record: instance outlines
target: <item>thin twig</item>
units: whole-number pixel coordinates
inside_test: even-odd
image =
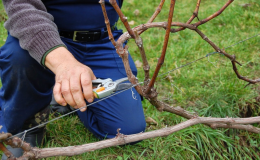
[[[116,48],[116,43],[113,36],[110,25],[110,22],[108,18],[105,6],[105,4],[104,0],[100,0],[99,2],[101,6],[105,21],[105,22],[107,29],[109,37],[109,39]]]
[[[135,41],[139,49],[142,59],[143,64],[143,68],[145,75],[145,80],[144,78],[145,86],[147,82],[148,83],[150,76],[149,78],[149,73],[150,67],[148,61],[146,57],[145,51],[143,45],[143,41],[142,39],[136,31],[135,33],[136,37]]]
[[[221,14],[234,0],[229,0],[221,9],[205,19],[202,20],[194,24],[193,25],[197,27],[200,25],[201,25],[211,20]]]
[[[129,24],[127,20],[127,17],[125,17],[117,3],[116,0],[109,0],[110,4],[113,6],[120,18],[128,32],[131,37],[135,39],[135,35]]]
[[[232,61],[232,60],[241,66],[242,66],[242,64],[235,60],[232,55],[227,54],[224,50],[222,50],[214,43],[203,33],[197,28],[193,31],[196,31],[201,37],[201,38],[211,45],[215,50],[217,52],[221,53]]]
[[[240,75],[236,66],[235,59],[235,55],[233,55],[233,60],[231,60],[233,68],[234,71],[238,78],[243,80],[249,83],[248,84],[248,85],[245,86],[247,86],[250,84],[254,84],[260,82],[260,78],[258,79],[252,80]]]
[[[171,3],[169,13],[167,25],[166,31],[165,38],[162,51],[161,55],[159,59],[155,70],[152,78],[145,92],[145,93],[149,93],[150,92],[152,87],[153,87],[157,77],[160,69],[164,62],[165,57],[168,44],[169,37],[171,28],[172,19],[175,6],[175,0],[171,0]]]
[[[164,4],[165,0],[161,0],[161,1],[157,8],[152,16],[148,21],[147,23],[152,23],[154,20],[158,15],[161,11]],[[141,34],[145,31],[147,30],[144,30],[139,33],[140,34]]]
[[[197,3],[195,10],[193,13],[193,14],[190,18],[186,23],[189,24],[194,20],[194,18],[198,17],[198,13],[200,5],[201,0],[198,0]],[[177,32],[187,29],[185,27],[181,27],[177,29],[171,29],[171,32]]]
[[[1,141],[0,143],[0,150],[3,151],[4,155],[5,154],[8,159],[13,159],[16,157],[12,154],[13,153],[8,150],[7,149]]]
[[[164,4],[165,0],[161,0],[160,4],[159,5],[154,13],[147,23],[150,23],[154,21],[154,20],[161,11],[162,8]]]

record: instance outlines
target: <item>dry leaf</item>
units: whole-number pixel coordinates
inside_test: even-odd
[[[238,4],[243,7],[245,7],[243,8],[249,7],[252,5],[248,3],[245,4]]]
[[[141,13],[140,12],[137,8],[134,12],[134,15],[137,16]]]
[[[158,124],[155,120],[150,117],[146,118],[146,123],[150,124],[149,125],[153,124],[158,125]]]
[[[173,80],[173,77],[169,75],[168,74],[166,78],[165,76],[166,80],[170,81]]]
[[[135,23],[133,20],[129,22],[130,25],[134,25]]]
[[[133,4],[134,2],[134,0],[128,0],[128,3]]]
[[[137,68],[141,68],[142,66],[142,62],[138,60],[137,61],[136,59],[135,64]]]

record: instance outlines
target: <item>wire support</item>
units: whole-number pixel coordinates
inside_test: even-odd
[[[259,36],[260,34],[260,33],[259,33],[255,35],[246,39],[240,41],[236,43],[225,48],[223,49],[227,49],[241,43],[253,38]]]
[[[166,74],[170,74],[169,73],[182,68],[194,63],[201,60],[214,54],[218,53],[223,55],[222,53],[218,52],[213,52],[206,54],[206,56],[201,57],[191,62],[185,64],[181,66],[167,72],[159,75],[158,77],[160,77]],[[248,40],[258,36],[260,35],[260,33],[259,33],[255,35],[240,41],[229,46],[224,48],[225,49],[227,49],[237,45]]]

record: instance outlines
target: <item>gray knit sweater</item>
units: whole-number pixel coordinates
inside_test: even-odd
[[[40,63],[41,59],[45,52],[56,46],[63,44],[64,45],[60,38],[57,27],[53,21],[53,17],[47,11],[44,5],[41,0],[3,0],[4,7],[9,18],[4,25],[11,35],[19,39],[20,46],[24,49],[28,51],[33,58]]]

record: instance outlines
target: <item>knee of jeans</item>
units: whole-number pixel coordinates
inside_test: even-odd
[[[8,37],[7,41],[5,45],[1,47],[0,62],[1,60],[2,65],[7,65],[4,67],[12,67],[12,69],[21,69],[25,67],[32,67],[32,63],[37,63],[29,54],[29,52],[21,48],[18,40],[12,37]]]
[[[146,123],[145,120],[140,120],[140,122],[138,123],[134,123],[130,125],[131,124],[125,125],[121,128],[119,132],[121,133],[121,132],[126,135],[128,135],[140,133],[144,132],[146,127]]]

